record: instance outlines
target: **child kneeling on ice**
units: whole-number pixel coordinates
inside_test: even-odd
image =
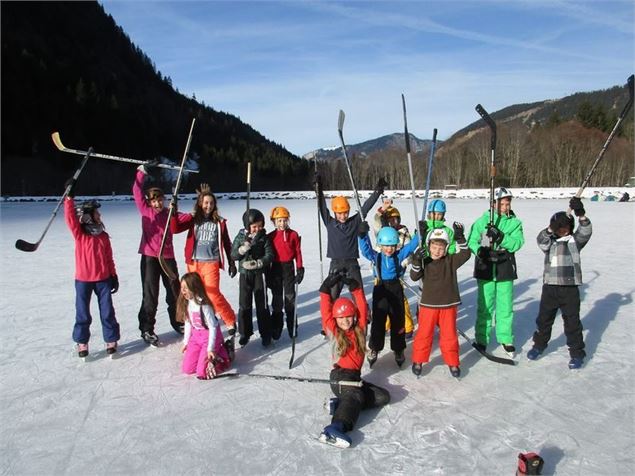
[[[464,226],[460,223],[454,221],[453,228],[458,250],[456,254],[447,254],[450,239],[446,231],[440,228],[427,232],[427,224],[421,225],[422,233],[427,233],[426,244],[429,256],[425,256],[426,251],[423,247],[414,254],[410,276],[413,281],[422,280],[422,292],[419,304],[418,329],[413,343],[412,372],[419,377],[422,371],[422,364],[429,361],[435,327],[439,326],[439,344],[444,362],[448,365],[452,376],[460,377],[459,347],[456,326],[457,306],[461,303],[457,280],[457,269],[469,260],[470,254],[464,235]]]
[[[365,314],[360,314],[354,303],[349,298],[339,298],[332,302],[330,290],[342,280],[348,285],[356,302],[364,303],[363,290],[359,282],[351,278],[344,278],[343,273],[339,272],[326,277],[320,288],[320,305],[323,328],[333,341],[333,355],[336,360],[330,373],[331,389],[338,398],[336,407],[330,425],[326,426],[319,437],[321,442],[344,448],[350,446],[352,440],[346,433],[353,429],[361,410],[386,405],[391,400],[388,391],[361,379],[361,370],[364,360],[366,345],[365,337],[366,319]]]
[[[230,365],[230,358],[225,347],[219,322],[214,312],[211,301],[207,295],[200,275],[196,272],[185,273],[181,279],[181,291],[177,301],[177,321],[184,324],[183,352],[184,356],[182,367],[183,373],[188,374],[196,373],[198,379],[209,379],[228,369]]]
[[[570,200],[569,207],[579,219],[579,226],[573,233],[574,219],[564,211],[555,213],[551,218],[549,226],[538,233],[537,240],[539,248],[545,253],[542,291],[539,312],[536,322],[537,328],[533,336],[533,347],[527,354],[528,360],[536,360],[546,348],[550,339],[552,327],[559,308],[564,322],[564,330],[570,355],[569,369],[578,369],[582,366],[586,355],[582,332],[583,328],[580,319],[580,296],[578,287],[582,284],[581,262],[579,252],[588,242],[592,233],[591,221],[585,215],[585,210],[581,201],[577,196]]]

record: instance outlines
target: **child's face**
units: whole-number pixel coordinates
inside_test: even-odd
[[[389,217],[388,222],[389,226],[396,228],[400,225],[400,217],[394,216],[393,217]]]
[[[208,195],[204,195],[200,205],[202,210],[205,215],[206,216],[210,216],[213,211],[215,207],[215,201],[213,197]]]
[[[161,211],[164,207],[164,202],[163,197],[159,197],[161,198],[154,198],[149,201],[150,206],[156,211]]]
[[[444,213],[440,212],[431,212],[429,213],[428,214],[428,218],[433,220],[436,221],[443,221],[444,219]]]
[[[570,234],[570,230],[569,227],[561,227],[554,231],[554,234],[560,238],[560,237],[564,237]]]
[[[391,256],[395,253],[396,249],[396,246],[394,245],[381,245],[381,252],[385,255],[390,257]]]
[[[335,212],[335,217],[338,222],[343,223],[348,219],[349,215],[349,211],[345,212]]]
[[[249,232],[251,235],[255,235],[256,234],[264,228],[264,226],[263,222],[258,222],[251,224],[249,227]]]
[[[193,294],[188,287],[185,281],[181,281],[181,293],[186,300],[190,300],[194,298]]]
[[[346,331],[350,329],[353,325],[354,320],[354,316],[350,316],[348,317],[340,317],[336,318],[336,322],[338,327],[344,331]]]
[[[288,229],[289,225],[289,219],[287,218],[276,218],[274,222],[277,229],[281,231]]]
[[[92,213],[92,218],[94,223],[98,224],[98,225],[102,223],[101,216],[101,215],[98,209],[94,209]]]
[[[511,208],[511,199],[510,197],[506,197],[497,201],[498,211],[499,215],[504,215],[508,214]]]
[[[445,256],[447,243],[445,241],[437,240],[431,240],[429,244],[429,250],[430,256],[433,260],[437,260]]]

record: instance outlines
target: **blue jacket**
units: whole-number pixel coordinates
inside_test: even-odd
[[[382,253],[379,253],[373,249],[368,235],[358,238],[359,245],[362,255],[373,263],[373,265],[377,265],[378,259],[378,255],[381,255],[379,264],[381,268],[377,274],[384,280],[397,279],[403,275],[406,270],[400,264],[403,260],[415,251],[419,244],[419,235],[415,234],[411,241],[402,247],[399,251],[395,253],[397,260],[392,256],[387,256]]]

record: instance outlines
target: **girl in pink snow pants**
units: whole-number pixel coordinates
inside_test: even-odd
[[[184,323],[184,332],[183,349],[184,357],[181,370],[186,374],[196,373],[198,379],[214,378],[217,374],[229,369],[230,360],[224,345],[223,336],[211,302],[205,291],[203,282],[197,272],[192,272],[184,275],[181,279],[181,290],[177,304],[177,321]]]

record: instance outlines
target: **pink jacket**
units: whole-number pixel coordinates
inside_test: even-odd
[[[143,191],[143,184],[145,179],[145,175],[142,171],[137,171],[132,189],[134,200],[142,218],[142,234],[138,253],[147,256],[158,257],[161,245],[163,234],[167,224],[168,212],[167,208],[157,212],[146,202]],[[175,258],[172,240],[172,233],[168,230],[165,247],[163,254],[164,258]]]
[[[75,258],[76,266],[75,279],[79,281],[90,282],[95,282],[104,280],[116,274],[116,272],[109,235],[105,232],[95,236],[89,234],[84,231],[75,212],[75,206],[73,198],[66,198],[64,204],[65,220],[75,240]]]

